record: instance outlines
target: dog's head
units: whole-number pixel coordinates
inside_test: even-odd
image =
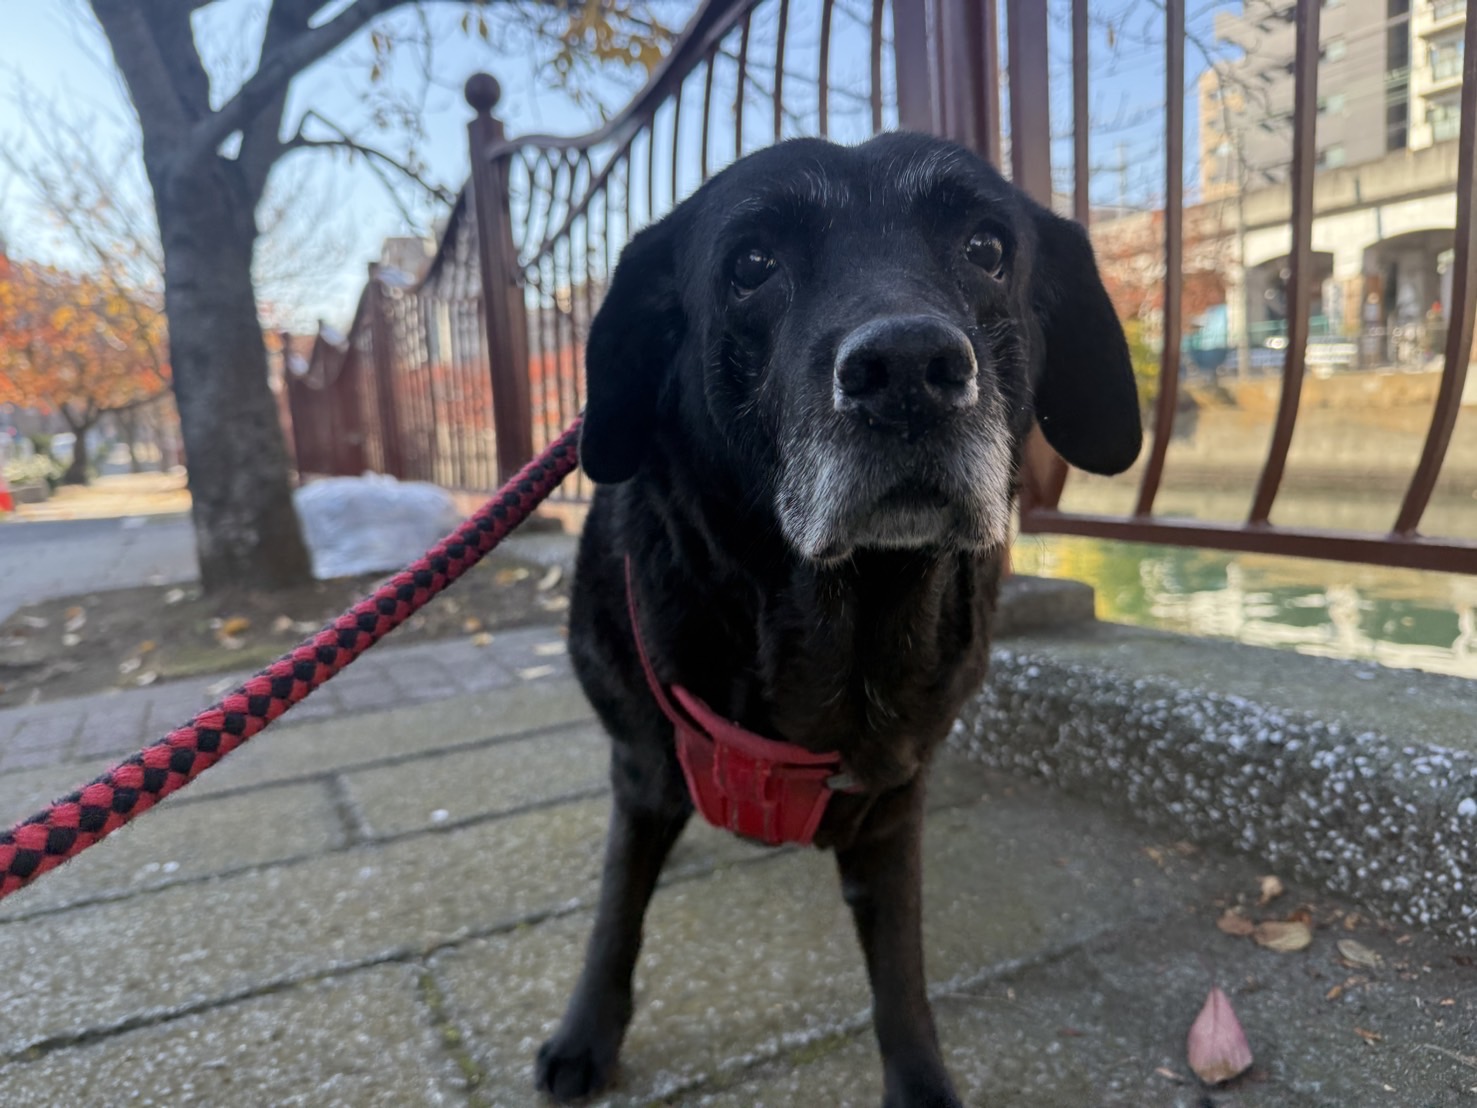
[[[788,142],[751,155],[718,174],[662,221],[639,233],[626,248],[590,334],[587,351],[588,402],[580,452],[585,471],[597,482],[620,482],[637,474],[654,443],[667,438],[735,477],[751,502],[773,512],[788,543],[804,558],[829,563],[864,547],[982,549],[1004,543],[1021,444],[1034,416],[1051,444],[1071,463],[1096,473],[1118,473],[1132,464],[1142,444],[1138,402],[1125,338],[1097,272],[1085,232],[1030,201],[976,156],[955,145],[917,135],[891,134],[850,149],[810,139]]]

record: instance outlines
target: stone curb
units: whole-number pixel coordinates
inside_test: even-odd
[[[1258,856],[1276,872],[1350,897],[1386,919],[1469,942],[1477,940],[1477,769],[1477,694],[1470,681],[1101,624],[1056,637],[1036,634],[995,649],[987,688],[956,726],[953,741],[990,766],[1044,780],[1066,791],[1126,811],[1141,821],[1196,841]]]

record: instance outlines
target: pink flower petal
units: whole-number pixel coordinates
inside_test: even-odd
[[[1188,1062],[1193,1071],[1207,1084],[1215,1085],[1228,1081],[1246,1071],[1252,1064],[1252,1054],[1244,1032],[1225,993],[1218,987],[1211,989],[1203,1007],[1189,1031],[1187,1041]]]

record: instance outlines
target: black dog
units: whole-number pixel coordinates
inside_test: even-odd
[[[854,914],[871,981],[888,1105],[956,1105],[926,997],[921,945],[920,864],[924,768],[965,702],[981,685],[1023,439],[1035,418],[1054,447],[1079,468],[1110,474],[1131,466],[1141,447],[1139,407],[1126,344],[1082,229],[1036,206],[969,151],[922,135],[888,134],[851,149],[811,140],[790,141],[740,160],[627,245],[590,335],[582,466],[599,487],[581,538],[569,644],[579,680],[613,738],[614,804],[598,911],[583,972],[559,1031],[538,1053],[536,1083],[562,1101],[599,1091],[610,1077],[632,1009],[631,984],[646,908],[665,858],[695,807],[672,719],[698,700],[751,733],[841,758],[813,841],[836,851],[843,894]]]

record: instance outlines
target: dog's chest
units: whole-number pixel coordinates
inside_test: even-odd
[[[721,618],[711,607],[712,631],[694,638],[709,645],[702,677],[715,708],[754,732],[815,751],[837,751],[867,791],[882,791],[910,780],[951,726],[966,699],[984,680],[986,654],[985,617],[969,564],[951,576],[909,589],[788,588],[769,593],[758,611]]]

